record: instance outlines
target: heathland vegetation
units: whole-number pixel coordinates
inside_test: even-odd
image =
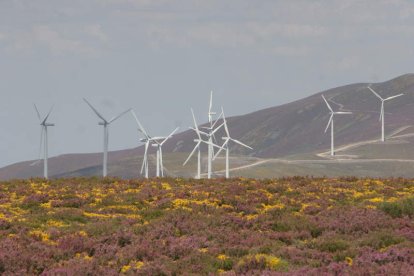
[[[120,274],[139,275],[222,274],[226,275],[253,274],[273,275],[286,273],[300,275],[344,274],[357,275],[414,275],[414,180],[400,179],[366,179],[348,178],[334,179],[297,177],[272,180],[238,179],[193,180],[179,179],[122,180],[111,178],[82,178],[45,181],[41,179],[17,180],[0,183],[0,273],[20,275],[36,274],[51,275],[116,275]]]

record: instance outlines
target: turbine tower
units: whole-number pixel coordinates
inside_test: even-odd
[[[213,141],[215,132],[217,132],[224,124],[224,123],[215,129],[215,126],[221,116],[221,114],[214,123],[213,120],[213,116],[217,113],[212,111],[213,103],[213,91],[211,91],[210,96],[208,115],[209,127],[203,127],[208,130],[208,134],[207,132],[208,138],[208,164],[207,169],[208,179],[211,179],[212,173],[212,163],[214,156],[214,145],[215,145]]]
[[[368,89],[377,97],[381,100],[381,111],[379,120],[381,121],[382,126],[382,130],[381,141],[383,142],[385,141],[384,120],[384,103],[389,100],[399,97],[404,95],[405,94],[400,94],[383,99],[385,98],[383,98],[377,93],[369,86],[368,85]]]
[[[162,151],[162,147],[165,143],[168,140],[174,135],[179,128],[177,127],[170,135],[164,138],[165,137],[160,137],[156,139],[153,139],[155,142],[152,146],[157,148],[156,159],[156,177],[164,177],[163,157]]]
[[[41,157],[42,148],[43,146],[43,151],[44,171],[44,178],[48,180],[48,132],[47,128],[55,125],[52,123],[48,123],[47,121],[52,111],[53,107],[52,107],[47,115],[42,119],[42,118],[38,109],[36,105],[34,105],[35,110],[38,118],[40,122],[41,129],[39,153],[39,160],[31,164],[32,166],[36,164],[40,161]]]
[[[352,112],[334,112],[333,110],[324,96],[323,94],[322,97],[326,104],[329,110],[331,115],[326,128],[325,130],[325,134],[330,126],[331,128],[331,156],[333,156],[335,155],[334,146],[334,117],[335,115],[352,114]]]
[[[207,144],[208,148],[212,147],[216,147],[220,149],[221,149],[221,147],[211,142],[210,141],[210,135],[204,132],[199,130],[198,125],[196,121],[193,109],[191,109],[192,116],[193,118],[194,128],[191,127],[189,128],[195,131],[197,135],[197,139],[194,139],[194,142],[196,142],[196,144],[194,148],[186,160],[183,164],[183,166],[185,166],[191,158],[196,151],[198,152],[197,161],[197,172],[196,179],[200,179],[201,177],[201,151],[200,147],[202,143]],[[208,141],[203,140],[201,136],[202,135],[207,136],[208,140]],[[220,128],[218,128],[212,132],[213,135]],[[209,178],[211,177],[211,173],[210,172]]]
[[[103,127],[104,132],[103,139],[103,177],[107,177],[107,166],[108,154],[109,134],[109,128],[110,124],[118,119],[125,114],[131,110],[132,109],[129,109],[112,118],[109,120],[105,119],[97,110],[95,107],[84,98],[85,99],[83,99],[94,112],[102,121],[97,124],[104,126]]]
[[[214,150],[212,146],[213,141],[212,140],[213,120],[213,116],[217,114],[216,113],[212,111],[213,93],[213,91],[211,91],[210,96],[209,108],[208,115],[208,119],[210,126],[209,132],[208,147],[208,179],[212,178],[211,177],[212,171],[212,161],[214,153]]]
[[[226,135],[227,136],[221,138],[225,141],[224,142],[221,149],[215,155],[213,160],[218,156],[223,149],[226,151],[226,168],[225,172],[226,178],[229,178],[229,150],[230,152],[229,146],[229,142],[231,141],[244,147],[252,150],[254,149],[250,147],[243,143],[238,140],[234,139],[231,137],[229,132],[228,127],[223,108],[222,109],[222,114],[224,127]]]

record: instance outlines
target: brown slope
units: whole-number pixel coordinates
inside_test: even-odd
[[[335,110],[340,110],[343,104],[343,110],[353,110],[354,115],[338,116],[335,120],[335,136],[337,145],[342,145],[379,137],[380,125],[378,121],[380,106],[380,102],[367,88],[367,83],[362,83],[343,86],[325,91],[297,101],[283,105],[262,110],[245,115],[228,118],[228,124],[232,136],[252,146],[255,150],[251,151],[237,146],[231,148],[232,152],[239,154],[268,158],[276,158],[294,155],[303,155],[329,149],[331,135],[323,133],[329,117],[328,110],[321,98],[321,93],[336,103],[331,104]],[[389,81],[371,85],[374,89],[384,97],[403,92],[405,96],[386,103],[386,128],[388,132],[410,124],[414,114],[414,74],[407,74]],[[82,171],[98,172],[102,157],[101,154],[70,154],[56,157],[50,159],[50,175],[73,175],[82,174]],[[23,178],[34,176],[41,176],[42,166],[29,167],[30,162],[22,162],[0,169],[0,179]],[[192,130],[188,130],[176,135],[165,145],[164,152],[190,152],[195,144],[191,141],[196,137]],[[128,160],[142,154],[144,148],[140,147],[132,149],[112,152],[109,154],[110,164],[124,164]],[[130,172],[123,169],[121,175],[135,175],[136,171]],[[134,171],[138,165],[139,161],[135,160]]]
[[[254,147],[253,151],[243,149],[239,146],[232,147],[233,152],[242,154],[268,158],[275,158],[298,154],[305,154],[328,149],[330,144],[330,134],[323,133],[329,118],[328,110],[321,97],[321,93],[335,102],[344,105],[343,109],[353,111],[354,115],[346,115],[335,117],[335,138],[337,145],[346,144],[379,137],[380,125],[378,121],[380,108],[380,101],[367,88],[367,83],[344,86],[328,90],[291,103],[254,112],[246,115],[228,118],[228,124],[232,136]],[[389,81],[371,85],[377,92],[386,97],[402,92],[406,95],[386,103],[386,131],[391,131],[403,126],[411,124],[411,118],[414,118],[414,74],[408,74]],[[182,145],[178,150],[189,152],[192,148],[192,144],[183,142],[194,138],[194,134],[188,132],[173,138],[166,151],[177,150],[177,144]],[[334,110],[341,110],[340,106],[330,103]]]

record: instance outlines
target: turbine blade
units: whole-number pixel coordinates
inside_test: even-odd
[[[37,164],[41,161],[41,156],[43,147],[44,131],[44,126],[41,126],[40,140],[39,149],[38,159],[29,165],[32,166],[33,166]]]
[[[228,143],[230,139],[228,137],[225,142],[224,142],[222,146],[219,150],[215,155],[213,158],[213,160],[215,160],[217,156],[221,153],[222,150],[225,150],[225,148],[224,148]]]
[[[151,138],[147,133],[138,119],[135,112],[133,112],[135,111],[131,109],[131,112],[133,116],[134,117],[137,124],[139,128],[139,131],[142,132],[147,139],[151,139]]]
[[[201,138],[200,133],[196,120],[192,107],[191,110],[194,126],[196,128],[192,129],[195,130],[200,140]]]
[[[215,129],[213,131],[211,134],[214,135],[220,128],[224,126],[225,123],[223,123]]]
[[[40,122],[41,120],[41,116],[37,107],[35,103],[34,106],[34,107],[39,120]]]
[[[122,116],[131,111],[132,110],[131,108],[123,112],[117,116],[109,120],[108,124],[109,122],[109,124],[120,118]]]
[[[330,111],[333,112],[333,110],[326,99],[322,93],[322,97]]]
[[[230,134],[228,129],[227,120],[226,120],[223,107],[222,108],[222,113],[223,119],[225,130],[227,137],[230,137]]]
[[[200,146],[201,140],[196,144],[196,145],[188,157],[183,164],[183,166],[185,166],[191,158],[192,156],[198,148]]]
[[[93,107],[91,103],[84,98],[83,99],[89,106],[100,119],[101,119],[106,123],[108,123],[106,119],[97,111],[98,110],[94,108],[96,107]]]
[[[161,142],[160,146],[161,144],[161,146],[169,139],[178,131],[179,127],[177,127],[172,133],[163,140],[163,142]]]
[[[34,166],[38,164],[38,162],[39,164],[41,160],[39,159],[30,164],[30,166]]]
[[[403,94],[397,94],[399,95],[392,96],[385,99],[383,100],[386,101],[399,97],[405,95]]]
[[[248,148],[252,150],[253,150],[253,148],[245,144],[238,140],[231,138],[230,138],[232,141],[246,148]]]
[[[334,114],[344,115],[347,114],[354,114],[351,112],[334,112]]]
[[[208,145],[212,145],[212,146],[217,148],[222,149],[222,147],[208,141],[200,140],[199,141]]]
[[[145,144],[145,148],[143,161],[141,169],[141,175],[142,175],[147,162],[147,154],[149,143],[149,142],[148,140]]]
[[[212,107],[213,95],[213,91],[211,91],[210,96],[209,110],[209,114],[211,114]]]
[[[368,85],[368,89],[376,96],[382,101],[385,100],[377,93],[369,86]]]
[[[196,132],[198,131],[194,128],[192,127],[189,127],[189,129],[194,130],[197,134],[201,134],[205,136],[209,136],[210,135],[205,132],[201,131]],[[201,136],[198,138],[201,139]]]
[[[221,112],[220,114],[212,125],[211,128],[212,130],[215,126],[219,121],[223,114]]]
[[[325,134],[326,133],[333,119],[334,113],[331,113],[331,115],[325,130]]]
[[[140,174],[142,175],[144,171],[145,163],[145,157],[144,157],[141,168]]]
[[[47,120],[51,113],[54,107],[52,106],[48,113],[45,117],[41,124],[43,125],[46,124]]]

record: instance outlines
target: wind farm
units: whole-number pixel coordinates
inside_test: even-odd
[[[354,173],[359,176],[411,175],[411,157],[409,153],[411,146],[411,124],[409,120],[410,108],[411,75],[405,75],[381,84],[375,84],[374,92],[378,90],[386,95],[383,99],[388,107],[379,109],[375,94],[367,88],[370,84],[360,84],[332,89],[295,103],[285,105],[241,116],[226,118],[223,107],[218,113],[213,110],[213,93],[209,94],[209,99],[203,123],[198,122],[194,110],[190,108],[189,119],[192,125],[189,129],[179,133],[176,129],[167,136],[151,136],[141,123],[135,112],[129,109],[109,120],[100,122],[104,129],[104,135],[108,130],[109,122],[113,122],[126,115],[131,114],[136,127],[129,122],[131,129],[138,129],[138,141],[144,144],[135,148],[119,151],[108,152],[105,134],[103,156],[100,160],[94,155],[82,155],[83,161],[69,161],[77,159],[76,155],[52,157],[52,167],[55,160],[66,160],[57,163],[73,165],[58,168],[54,167],[47,177],[104,175],[106,164],[113,162],[112,176],[126,178],[162,176],[205,178],[237,176],[252,177],[280,177],[298,174],[305,175],[324,175],[341,176]],[[46,176],[41,167],[16,164],[17,170],[7,167],[0,171],[0,178],[5,179],[36,176]],[[384,142],[376,137],[378,130],[378,118],[388,117],[388,123],[384,125]],[[287,115],[275,116],[275,123],[268,121],[266,112],[282,110]],[[44,157],[45,140],[42,136],[42,157]],[[399,85],[397,93],[387,87]],[[324,126],[326,132],[330,129],[330,135],[323,135]],[[296,126],[301,119],[306,125]],[[88,105],[92,112],[102,114]],[[277,137],[272,143],[267,137]],[[292,124],[288,122],[290,118],[295,118]],[[254,128],[248,128],[247,121]],[[320,125],[328,121],[326,126]],[[335,121],[335,128],[331,127]],[[383,142],[382,146],[376,142]]]
[[[401,276],[414,275],[414,81],[412,38],[414,31],[414,2],[401,0],[224,1],[176,0],[37,1],[3,0],[0,4],[0,263],[0,275],[66,276],[165,275],[236,276],[240,275],[333,276]]]
[[[108,120],[88,100],[82,99],[100,120],[99,125],[103,127],[103,152],[49,157],[49,143],[48,128],[56,125],[49,121],[52,109],[44,116],[34,107],[41,128],[39,160],[25,162],[0,169],[0,233],[0,252],[7,252],[7,259],[0,253],[0,270],[15,273],[23,271],[37,276],[40,264],[44,273],[55,274],[81,275],[87,271],[92,275],[99,270],[104,274],[132,274],[153,275],[161,272],[166,274],[255,273],[283,273],[297,275],[319,275],[324,272],[359,274],[383,271],[388,275],[411,275],[413,199],[414,131],[412,123],[414,99],[414,75],[408,74],[382,83],[349,85],[324,91],[298,101],[239,116],[228,116],[223,106],[218,113],[214,109],[212,92],[203,113],[190,108],[189,116],[192,126],[180,133],[178,127],[166,129],[167,136],[152,136],[153,125],[147,123],[145,129],[134,109],[128,109]],[[140,143],[137,148],[109,152],[109,126],[122,117],[124,123],[135,130],[134,139]],[[378,140],[378,115],[381,123],[381,136]],[[50,253],[36,255],[38,248]],[[380,111],[376,97],[382,101]],[[199,121],[195,115],[205,114]],[[44,167],[38,166],[42,157]],[[379,255],[382,262],[374,261]]]

